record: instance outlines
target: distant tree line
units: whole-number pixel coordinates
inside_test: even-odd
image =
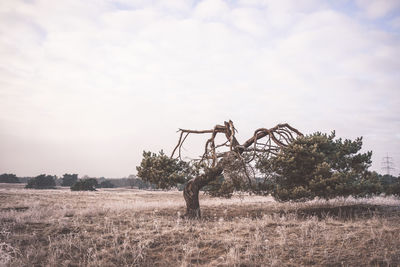
[[[54,177],[54,176],[43,174],[40,175],[30,180],[29,180],[25,188],[38,189],[54,189],[56,185],[56,183]]]
[[[100,177],[100,178],[84,176],[80,179],[78,178],[78,174],[64,174],[61,178],[54,175],[41,174],[35,177],[18,177],[14,174],[5,173],[0,175],[0,183],[25,183],[27,188],[46,189],[56,188],[56,186],[71,187],[71,190],[94,190],[97,188],[118,188],[125,187],[143,189],[156,189],[156,186],[148,182],[142,180],[131,174],[128,178],[108,178]]]
[[[0,183],[20,183],[19,179],[18,178],[15,174],[9,174],[5,173],[0,175]]]
[[[57,186],[70,187],[72,191],[80,191],[84,190],[88,191],[92,191],[98,188],[120,188],[125,187],[143,189],[149,189],[153,190],[158,188],[155,184],[144,181],[131,174],[128,178],[106,178],[102,177],[98,178],[92,178],[85,176],[79,180],[78,174],[64,174],[62,178],[58,178],[57,176],[42,174],[35,177],[18,177],[14,174],[9,174],[5,173],[0,175],[0,183],[26,183],[26,188],[41,189],[53,189]],[[371,172],[369,175],[369,182],[365,188],[361,188],[364,195],[365,194],[372,193],[376,195],[382,194],[400,197],[400,176],[396,177],[392,175],[383,175],[376,172]],[[231,188],[224,188],[224,179],[222,175],[218,180],[203,188],[203,191],[212,196],[216,196],[229,197],[232,192]],[[276,181],[261,178],[255,180],[257,188],[273,188]],[[176,188],[183,190],[183,184],[177,184]],[[327,190],[323,190],[324,194],[327,194]]]
[[[71,191],[95,191],[98,186],[98,183],[96,179],[92,178],[87,178],[83,179],[80,179],[77,181],[70,187]]]

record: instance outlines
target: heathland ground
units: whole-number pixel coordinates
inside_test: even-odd
[[[200,198],[203,218],[199,220],[187,220],[180,218],[185,210],[182,192],[174,191],[146,191],[127,189],[101,189],[95,192],[72,192],[67,188],[48,190],[23,189],[22,185],[0,184],[0,266],[300,266],[400,266],[400,200],[392,197],[377,197],[369,199],[352,199],[316,200],[303,203],[279,203],[268,197],[237,195],[230,199],[211,198],[203,194]]]

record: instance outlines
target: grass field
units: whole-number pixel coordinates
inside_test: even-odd
[[[72,192],[68,189],[46,190],[26,190],[20,185],[0,184],[0,266],[191,266],[297,266],[301,265],[330,266],[400,266],[400,200],[393,198],[378,197],[371,199],[337,199],[329,201],[314,201],[303,203],[278,203],[269,197],[247,196],[236,196],[231,199],[215,199],[201,195],[203,219],[198,221],[182,220],[180,215],[184,213],[184,202],[181,192],[142,191],[129,189],[111,189],[92,192]]]

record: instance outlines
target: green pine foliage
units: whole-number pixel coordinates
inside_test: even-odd
[[[0,175],[0,183],[20,183],[19,179],[18,178],[15,174],[9,174],[5,173]]]
[[[384,188],[384,191],[386,195],[393,195],[397,197],[400,197],[400,175],[399,177],[395,177],[391,175],[382,175],[384,176],[380,176],[380,179]]]
[[[62,180],[61,186],[71,186],[77,182],[78,178],[78,174],[64,174]]]
[[[29,180],[25,188],[34,189],[54,189],[56,185],[55,178],[54,176],[43,174],[40,175],[30,180]]]
[[[103,181],[99,184],[98,188],[99,187],[100,188],[114,188],[115,186],[111,181],[107,180]]]
[[[207,194],[213,197],[218,197],[231,198],[235,189],[233,183],[230,181],[225,180],[223,175],[221,175],[215,180],[211,182],[206,186],[202,189]]]
[[[71,191],[95,191],[98,184],[97,180],[93,178],[89,178],[85,179],[82,179],[78,180],[75,184],[70,187]]]
[[[159,188],[164,189],[169,189],[178,185],[186,183],[193,175],[195,171],[193,167],[189,163],[176,159],[171,158],[165,155],[163,151],[160,151],[159,154],[144,151],[142,160],[140,166],[137,166],[137,176],[141,178],[143,181],[148,182],[155,185]]]
[[[335,198],[340,196],[345,197],[351,195],[357,197],[374,195],[382,192],[382,187],[376,174],[368,171],[371,161],[372,152],[361,153],[359,152],[362,146],[362,138],[358,138],[354,141],[350,140],[335,139],[335,132],[329,135],[318,132],[310,135],[299,137],[280,152],[277,156],[270,159],[260,160],[257,164],[258,169],[275,185],[271,188],[271,193],[278,201],[300,201],[309,200],[317,197],[327,199]]]

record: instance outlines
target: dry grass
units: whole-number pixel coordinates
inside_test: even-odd
[[[95,192],[71,192],[67,189],[49,190],[30,190],[0,184],[0,266],[184,266],[193,265],[216,266],[294,266],[305,265],[328,266],[400,266],[400,201],[394,198],[354,199],[338,199],[331,201],[313,201],[299,204],[274,202],[270,197],[238,196],[228,200],[201,197],[203,219],[199,221],[182,220],[180,216],[184,211],[184,203],[180,192],[158,192],[123,189],[102,190]]]

